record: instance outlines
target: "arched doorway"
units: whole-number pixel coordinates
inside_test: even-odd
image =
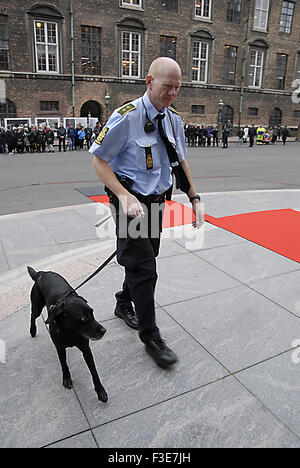
[[[281,109],[277,108],[273,108],[271,114],[270,113],[269,126],[272,127],[281,125],[282,121],[282,113]]]
[[[88,117],[97,118],[101,123],[102,119],[102,108],[100,104],[96,101],[92,100],[85,102],[81,108],[80,115],[80,117]]]
[[[225,105],[222,110],[222,121],[223,125],[229,124],[233,125],[234,115],[234,111],[232,107],[231,106]]]

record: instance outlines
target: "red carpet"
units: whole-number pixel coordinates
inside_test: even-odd
[[[224,229],[261,246],[297,262],[300,262],[300,212],[290,209],[281,209],[283,210],[266,211],[250,213],[220,218],[216,218],[206,215],[206,221],[214,225]]]
[[[215,218],[209,215],[205,215],[205,221],[248,240],[294,261],[300,263],[300,212],[290,209],[281,209],[283,210],[264,211],[231,216],[220,218]],[[166,202],[166,206],[163,224],[163,229],[167,228],[191,224],[194,219],[194,215],[191,208],[173,201]],[[103,195],[99,196],[88,197],[93,201],[103,203],[108,206],[108,197]]]
[[[192,209],[176,202],[172,201],[167,201],[165,211],[163,223],[163,229],[167,228],[184,225],[191,224],[194,218],[194,215]],[[92,201],[105,204],[105,205],[109,206],[109,199],[105,194],[100,196],[93,196],[89,197]]]

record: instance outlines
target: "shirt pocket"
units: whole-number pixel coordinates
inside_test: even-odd
[[[157,151],[157,138],[154,136],[143,136],[135,140],[136,146],[136,164],[139,169],[146,170],[151,170],[156,168],[160,165],[158,164]]]

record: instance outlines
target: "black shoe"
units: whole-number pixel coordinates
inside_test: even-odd
[[[146,351],[149,355],[153,358],[157,365],[163,368],[166,368],[176,363],[178,359],[175,353],[171,349],[167,347],[165,342],[161,339],[155,339],[145,343]]]
[[[131,328],[135,330],[138,330],[138,321],[135,310],[133,309],[132,305],[121,305],[117,303],[114,313],[116,316],[124,320],[127,325]]]

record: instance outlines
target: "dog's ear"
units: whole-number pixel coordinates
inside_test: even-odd
[[[49,314],[48,318],[45,323],[47,324],[51,324],[59,318],[66,310],[67,306],[65,301],[63,301],[56,305],[50,307]]]

